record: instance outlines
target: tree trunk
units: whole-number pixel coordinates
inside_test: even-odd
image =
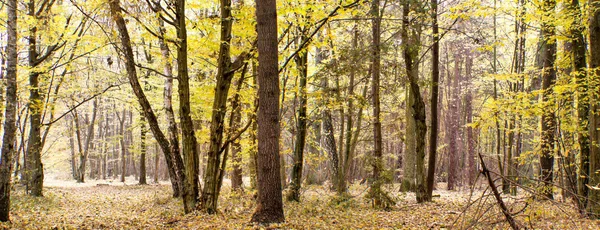
[[[170,148],[171,146],[164,134],[160,129],[156,116],[153,111],[149,102],[146,97],[138,80],[130,38],[127,29],[125,21],[121,15],[121,11],[118,0],[110,0],[110,6],[111,14],[117,26],[119,32],[123,54],[122,54],[125,60],[127,75],[130,84],[136,97],[142,108],[144,115],[155,138],[159,144],[165,156],[165,159],[169,168],[175,167],[173,164],[173,157],[177,160],[177,156],[172,153]],[[182,172],[179,177],[183,182],[185,176]],[[176,183],[176,181],[172,179],[172,183]],[[174,190],[174,195],[178,193]]]
[[[448,94],[448,109],[446,115],[446,139],[448,143],[448,166],[447,170],[448,178],[447,190],[454,190],[457,185],[459,164],[458,163],[459,157],[458,153],[459,151],[458,144],[459,146],[460,136],[458,130],[460,127],[459,123],[460,105],[460,91],[459,89],[461,69],[462,64],[460,54],[455,54],[455,62],[453,79],[447,78],[448,82],[451,87],[447,90],[451,93]]]
[[[184,164],[180,152],[178,136],[178,130],[172,105],[173,77],[171,61],[169,49],[163,37],[158,40],[162,57],[165,63],[163,73],[165,74],[163,100],[166,116],[168,123],[168,132],[169,147],[170,151],[166,154],[163,150],[173,190],[173,197],[180,197],[183,193],[183,187],[185,175],[184,174]],[[166,32],[162,19],[159,19],[159,31],[162,36],[165,36]]]
[[[424,200],[427,201],[432,201],[432,196],[435,179],[435,169],[437,150],[438,126],[438,111],[439,77],[439,30],[437,20],[437,11],[438,5],[437,0],[431,0],[432,15],[431,13],[432,23],[433,44],[432,51],[432,79],[431,88],[430,111],[430,123],[428,159],[427,183],[426,186],[427,191]]]
[[[239,191],[243,189],[242,161],[241,151],[242,151],[241,143],[239,138],[230,143],[231,149],[232,166],[231,175],[232,190]],[[244,82],[246,77],[245,75],[247,67],[246,65],[239,80],[236,84],[237,88],[233,99],[231,103],[232,110],[230,122],[230,135],[232,135],[240,129],[242,116],[241,114],[242,106],[240,97],[240,93]],[[222,177],[219,182],[222,183]],[[225,173],[222,170],[221,174]]]
[[[2,146],[0,157],[0,222],[5,222],[9,221],[10,205],[12,158],[15,151],[16,125],[16,108],[18,100],[17,97],[17,64],[18,60],[17,45],[17,0],[7,0],[7,11],[7,44],[6,53],[7,57],[6,74],[6,102],[4,118]]]
[[[572,73],[575,77],[575,81],[577,85],[577,90],[575,94],[577,125],[577,141],[579,145],[579,155],[577,185],[577,199],[580,212],[585,212],[587,201],[587,197],[588,189],[586,185],[589,179],[589,167],[590,141],[586,127],[589,123],[589,99],[586,98],[588,93],[588,86],[586,80],[586,51],[584,38],[583,34],[584,26],[578,23],[572,23],[568,31],[571,41],[571,54],[570,52]],[[582,14],[580,7],[579,0],[572,0],[568,7],[570,11],[574,16],[573,18],[574,22],[578,22],[582,20]]]
[[[291,174],[290,192],[287,196],[287,200],[300,202],[300,190],[302,183],[302,175],[304,155],[304,150],[306,142],[307,124],[307,84],[308,50],[303,50],[295,58],[299,76],[298,94],[299,105],[297,113],[297,117],[296,130],[297,130],[296,139],[294,145],[293,162],[293,166]],[[308,38],[304,35],[302,35],[300,41],[301,45]]]
[[[257,182],[258,195],[257,200],[257,207],[252,216],[251,221],[263,224],[268,223],[277,223],[284,222],[284,218],[280,176],[279,149],[280,132],[279,115],[279,93],[280,95],[278,72],[277,19],[276,0],[256,0],[257,36],[258,59],[259,63],[258,70],[258,90],[259,100],[257,121],[258,125]]]
[[[84,151],[80,153],[80,159],[77,180],[78,183],[84,183],[85,181],[86,161],[87,163],[90,147],[94,137],[94,125],[96,120],[98,108],[98,99],[93,100],[92,117],[91,122],[87,123],[88,127],[86,128],[88,128],[86,136],[86,141],[84,147]],[[87,114],[86,116],[86,121],[87,119]]]
[[[370,186],[370,196],[375,207],[384,207],[388,205],[384,198],[384,194],[381,190],[381,186],[383,182],[380,174],[383,170],[382,153],[382,136],[380,116],[380,87],[381,43],[380,41],[381,31],[380,0],[372,0],[370,13],[373,18],[372,21],[372,47],[371,51],[372,55],[371,73],[372,75],[371,96],[373,108],[373,156],[372,163],[373,171],[372,180]]]
[[[232,67],[230,52],[231,34],[233,20],[231,20],[231,0],[221,0],[221,27],[220,47],[219,51],[217,80],[215,88],[215,93],[212,110],[210,132],[210,144],[207,158],[206,169],[204,173],[204,185],[201,196],[200,201],[203,210],[210,214],[216,213],[217,209],[218,196],[221,182],[219,180],[221,161],[226,159],[221,159],[222,154],[223,136],[225,125],[225,116],[227,109],[227,98],[231,83],[235,73]]]
[[[139,117],[141,122],[140,132],[140,159],[139,184],[141,185],[145,185],[147,184],[146,179],[146,154],[147,150],[146,145],[146,137],[147,131],[145,119],[143,115]]]
[[[554,83],[556,79],[556,72],[554,66],[556,58],[556,46],[555,29],[550,20],[554,20],[554,11],[556,3],[554,0],[545,0],[542,4],[542,12],[544,12],[542,19],[541,27],[542,47],[541,51],[542,65],[542,88],[544,91],[541,98],[541,102],[545,104],[545,108],[541,117],[541,153],[540,157],[541,173],[541,179],[544,185],[542,193],[547,199],[553,199],[553,184],[554,151],[556,124],[554,110],[554,102],[552,94]]]
[[[589,185],[597,186],[600,182],[600,173],[597,173],[600,168],[600,148],[598,144],[600,143],[600,97],[597,91],[591,97],[590,103],[591,105],[590,124],[589,128],[591,145],[590,145],[589,168]],[[597,80],[589,88],[593,89],[598,87],[597,79],[600,74],[600,45],[600,1],[596,0],[590,0],[589,4],[591,11],[589,15],[589,36],[590,64],[589,68],[593,70],[590,74],[590,76],[596,76],[592,79]],[[588,202],[587,207],[588,215],[596,219],[600,218],[600,190],[596,189],[590,189],[588,192]]]
[[[194,128],[190,113],[190,98],[189,79],[187,63],[187,36],[185,10],[185,0],[176,0],[175,10],[177,38],[179,42],[177,52],[177,69],[179,82],[178,93],[180,101],[180,121],[182,129],[182,147],[185,165],[185,173],[186,177],[183,196],[184,202],[184,211],[187,213],[192,212],[195,208],[198,200],[199,182],[198,174],[199,164]]]

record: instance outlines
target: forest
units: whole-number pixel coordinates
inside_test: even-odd
[[[1,0],[0,5],[0,134],[0,229],[515,229],[600,229],[600,0],[192,0]]]

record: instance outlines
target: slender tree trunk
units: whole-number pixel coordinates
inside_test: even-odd
[[[231,177],[232,189],[236,191],[243,190],[242,160],[241,152],[242,150],[241,144],[239,138],[235,138],[237,139],[230,144],[231,150],[231,160],[232,164]],[[236,82],[236,93],[231,103],[232,111],[230,119],[230,135],[232,135],[240,129],[241,123],[242,113],[241,115],[242,106],[240,96],[241,91],[246,77],[245,74],[247,66],[245,66],[242,74],[238,82]],[[220,178],[220,183],[222,183],[222,178]],[[221,171],[221,175],[225,172]]]
[[[168,153],[164,153],[173,190],[173,197],[180,197],[183,193],[183,187],[185,175],[184,174],[184,166],[180,151],[178,135],[179,134],[172,105],[173,79],[173,75],[169,48],[164,40],[164,37],[163,37],[158,40],[164,64],[163,72],[166,76],[164,82],[163,100],[166,116],[168,123],[168,132],[167,132],[169,143],[168,142],[170,151]],[[159,19],[159,31],[161,35],[165,37],[166,31],[163,20]]]
[[[11,181],[12,159],[15,152],[16,124],[17,90],[17,64],[18,60],[17,45],[17,0],[6,0],[7,17],[8,19],[6,23],[7,29],[7,44],[6,53],[7,57],[6,74],[6,102],[4,118],[2,146],[0,156],[0,222],[9,222],[10,204]]]
[[[110,0],[110,6],[111,14],[117,26],[120,37],[122,49],[124,53],[122,54],[125,60],[127,75],[130,84],[142,108],[144,115],[155,138],[161,147],[169,168],[173,167],[172,157],[178,158],[176,155],[172,155],[171,149],[171,145],[160,128],[156,116],[153,111],[149,102],[146,97],[138,80],[130,38],[127,29],[125,21],[121,15],[121,11],[118,0]],[[185,174],[181,173],[179,178],[184,180]],[[178,193],[174,190],[174,195]],[[175,184],[175,181],[171,182]]]
[[[143,115],[141,116],[140,117],[141,122],[140,133],[140,163],[139,180],[139,184],[141,185],[145,185],[147,184],[146,179],[146,155],[147,151],[146,142],[146,137],[147,131],[145,119]]]
[[[426,128],[426,115],[424,102],[420,92],[420,88],[418,82],[418,60],[420,44],[420,26],[409,23],[409,13],[412,6],[407,2],[402,2],[403,12],[402,29],[401,34],[403,41],[407,41],[403,46],[403,55],[406,67],[406,72],[409,82],[409,93],[414,96],[414,101],[408,105],[412,111],[412,118],[414,121],[414,130],[407,129],[407,136],[410,135],[414,138],[414,149],[406,150],[415,153],[415,183],[416,199],[419,203],[425,201],[426,191],[424,162],[425,152]],[[419,10],[421,7],[413,4],[412,8]]]
[[[299,79],[298,92],[297,96],[299,104],[297,115],[296,131],[297,129],[296,139],[294,145],[293,162],[293,166],[291,174],[290,192],[287,196],[287,200],[300,202],[300,190],[302,182],[302,175],[304,156],[304,151],[306,142],[307,124],[307,88],[308,50],[304,50],[297,55],[295,60],[298,69]],[[300,41],[301,44],[307,39],[305,35],[302,35]]]
[[[382,136],[380,116],[380,85],[381,45],[380,41],[381,31],[381,22],[379,0],[372,0],[370,13],[373,18],[372,21],[372,34],[373,38],[371,51],[372,55],[371,73],[372,75],[371,96],[373,108],[373,156],[372,163],[373,171],[372,180],[370,186],[370,194],[374,207],[383,207],[387,205],[383,197],[383,193],[381,190],[381,186],[383,182],[380,175],[383,167],[382,156]]]
[[[98,108],[98,99],[93,100],[92,117],[91,122],[88,123],[88,128],[86,136],[86,141],[84,147],[84,151],[80,153],[80,160],[77,178],[77,182],[80,183],[84,183],[85,181],[86,161],[87,163],[90,147],[94,137],[94,125],[96,120]],[[86,116],[86,121],[87,119],[87,114]]]
[[[432,51],[432,79],[431,88],[430,111],[430,123],[428,159],[427,183],[426,186],[427,191],[424,200],[427,201],[432,201],[432,196],[435,179],[435,168],[437,151],[438,121],[438,111],[439,77],[439,32],[437,20],[437,12],[438,4],[437,0],[431,0],[432,15],[431,13],[432,23],[433,44]]]
[[[206,169],[204,173],[204,185],[201,196],[200,201],[203,210],[210,214],[216,213],[217,209],[218,196],[221,182],[219,180],[221,161],[222,151],[223,139],[223,135],[225,128],[225,116],[227,109],[227,99],[230,86],[235,73],[232,69],[230,52],[231,34],[233,20],[231,20],[231,0],[221,0],[221,29],[220,46],[218,62],[217,82],[215,88],[215,96],[213,102],[210,132],[210,144],[207,158]]]
[[[258,117],[258,143],[257,166],[257,184],[258,192],[257,207],[252,216],[251,222],[266,223],[279,223],[285,220],[283,208],[281,185],[280,177],[279,173],[280,167],[279,159],[280,155],[279,150],[280,130],[279,117],[279,93],[280,95],[278,72],[277,19],[276,0],[256,0],[257,36],[258,59],[259,63],[258,70],[258,92],[259,98]]]

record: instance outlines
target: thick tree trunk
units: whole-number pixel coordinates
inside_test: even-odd
[[[553,199],[553,184],[554,151],[556,124],[554,110],[554,102],[552,94],[554,83],[556,79],[556,71],[554,66],[556,58],[556,46],[555,29],[550,20],[554,20],[554,11],[556,3],[554,0],[547,0],[542,3],[542,9],[545,15],[542,18],[541,30],[542,44],[541,52],[542,64],[542,88],[544,91],[541,98],[542,103],[546,104],[541,117],[541,153],[540,157],[541,173],[541,179],[544,185],[542,193],[547,199]]]
[[[448,179],[447,190],[454,190],[457,185],[458,180],[459,154],[458,156],[459,148],[458,146],[460,139],[458,128],[459,130],[460,98],[459,86],[462,62],[461,59],[460,54],[455,54],[455,62],[453,79],[447,79],[450,86],[449,92],[448,109],[446,115],[446,138],[448,145],[448,166],[447,171]]]
[[[4,118],[2,146],[0,156],[0,222],[9,222],[10,204],[11,181],[12,159],[15,152],[16,125],[17,89],[17,64],[18,60],[17,45],[17,0],[8,0],[6,5],[8,19],[6,23],[7,29],[7,44],[6,53],[7,57],[6,74],[6,102]]]
[[[570,52],[572,73],[575,77],[575,81],[577,85],[577,90],[575,95],[577,122],[577,141],[579,145],[579,155],[577,185],[577,198],[579,210],[584,213],[587,202],[587,197],[588,189],[586,185],[589,179],[589,166],[590,142],[588,129],[589,117],[589,99],[586,98],[588,93],[588,86],[586,80],[586,51],[585,42],[583,34],[584,26],[577,23],[573,23],[569,29],[569,34],[571,41],[571,54]],[[582,14],[580,7],[579,0],[572,0],[568,7],[573,16],[574,22],[582,21]]]
[[[266,223],[279,223],[285,221],[284,217],[280,176],[279,149],[280,132],[279,115],[279,93],[280,95],[278,72],[277,19],[276,0],[256,0],[257,36],[258,59],[259,63],[258,70],[258,92],[259,98],[258,117],[258,143],[257,166],[257,186],[258,190],[257,207],[252,216],[251,222]]]
[[[591,94],[591,110],[589,132],[591,144],[590,146],[589,167],[589,185],[597,186],[600,182],[600,173],[597,173],[600,168],[600,149],[599,145],[600,141],[600,97],[596,91],[593,96]],[[600,46],[600,1],[596,0],[590,0],[589,5],[591,10],[588,21],[589,23],[589,36],[590,64],[589,68],[593,70],[590,74],[590,76],[596,76],[593,79],[597,80],[600,75]],[[587,207],[588,215],[594,218],[600,218],[600,190],[596,189],[590,189],[588,193],[588,202]],[[597,81],[589,88],[593,89],[598,87],[598,82]]]

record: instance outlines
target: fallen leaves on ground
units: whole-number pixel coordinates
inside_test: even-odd
[[[398,202],[391,210],[384,211],[371,207],[370,201],[364,198],[366,186],[356,185],[351,186],[351,198],[346,200],[334,199],[334,194],[320,186],[309,186],[303,191],[302,202],[284,202],[286,222],[268,226],[259,226],[249,223],[254,207],[252,192],[232,193],[226,186],[219,202],[219,214],[209,215],[199,212],[183,215],[181,200],[171,196],[170,186],[166,185],[49,187],[45,189],[45,196],[38,198],[27,196],[20,188],[13,192],[12,203],[11,223],[0,224],[0,228],[29,229],[250,229],[254,228],[283,229],[443,229],[447,228],[504,229],[509,228],[491,198],[469,206],[469,195],[469,191],[455,192],[440,190],[434,192],[439,195],[432,203],[416,204],[413,193],[390,193]],[[567,203],[540,201],[534,201],[516,218],[524,227],[540,229],[599,229],[600,222],[583,218]]]

